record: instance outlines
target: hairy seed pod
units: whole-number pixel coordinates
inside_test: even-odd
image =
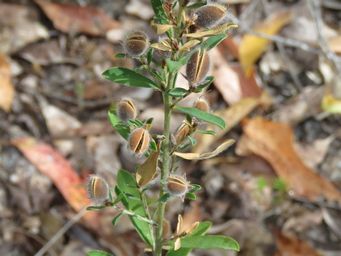
[[[226,14],[227,9],[223,6],[218,4],[213,4],[209,5],[206,5],[201,7],[196,10],[194,14],[195,18],[195,23],[197,27],[204,28],[211,28],[213,27],[223,20]]]
[[[191,128],[192,128],[191,124],[190,124],[185,120],[179,127],[176,132],[175,135],[176,144],[178,145],[179,144],[191,133]]]
[[[137,128],[133,131],[132,132],[129,139],[129,147],[132,152],[138,156],[140,156],[144,154],[149,149],[150,137],[149,131],[141,127],[139,128]]]
[[[126,99],[122,99],[117,105],[117,114],[120,119],[125,122],[126,122],[131,119],[135,119],[137,115],[137,111],[135,106],[132,100]]]
[[[107,182],[101,177],[96,175],[91,175],[89,178],[87,185],[88,195],[91,200],[97,203],[102,203],[107,199],[109,198],[109,186]]]
[[[194,103],[194,107],[204,112],[208,112],[210,111],[210,107],[208,102],[204,99],[200,98]]]
[[[186,73],[187,79],[193,87],[194,84],[194,86],[202,82],[206,77],[210,69],[210,64],[209,57],[206,51],[203,51],[199,50],[192,55],[189,60],[186,67]]]
[[[182,197],[183,196],[188,192],[189,184],[187,180],[183,177],[179,175],[171,175],[168,177],[167,184],[167,189],[170,194],[174,196]]]
[[[135,57],[137,57],[142,55],[145,53],[149,46],[149,39],[147,35],[143,32],[139,31],[137,31],[128,35],[124,42],[124,47],[127,53],[132,56]]]

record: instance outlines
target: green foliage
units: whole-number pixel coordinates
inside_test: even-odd
[[[225,38],[226,40],[227,35],[225,33],[223,34],[219,34],[215,36],[209,38],[205,41],[202,43],[201,48],[207,50],[209,50],[213,48],[223,41]]]
[[[169,95],[170,95],[176,98],[183,98],[188,92],[189,91],[185,89],[180,87],[175,87],[177,88],[174,88],[169,91]]]
[[[102,74],[106,79],[123,85],[134,87],[140,87],[158,89],[158,87],[153,81],[146,77],[132,70],[126,68],[120,67],[115,67],[107,70]]]
[[[221,118],[215,115],[205,112],[202,111],[196,108],[175,106],[175,109],[192,117],[198,118],[200,120],[205,121],[212,124],[216,125],[222,129],[226,128],[225,127],[225,121]]]
[[[185,237],[181,239],[181,247],[183,248],[187,248],[208,249],[227,249],[231,250],[238,251],[240,250],[239,245],[235,240],[231,238],[226,236],[216,235],[205,235],[203,236],[191,236]]]
[[[111,254],[103,251],[97,250],[92,250],[88,252],[87,251],[87,256],[114,256]]]
[[[155,20],[161,24],[166,24],[168,23],[168,19],[164,9],[163,6],[163,1],[161,0],[151,0],[151,4],[155,14]]]

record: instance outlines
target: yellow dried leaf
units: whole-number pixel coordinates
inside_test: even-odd
[[[232,140],[227,140],[215,149],[214,151],[200,154],[201,153],[190,153],[174,152],[174,156],[175,155],[184,159],[189,160],[203,160],[212,158],[216,156],[227,149],[229,147],[236,141]]]
[[[174,25],[168,24],[158,24],[154,22],[152,22],[151,25],[155,30],[158,35],[166,33],[168,30],[174,27]]]
[[[197,38],[201,38],[209,36],[212,36],[224,33],[231,29],[239,27],[237,26],[239,25],[228,23],[216,27],[212,29],[207,30],[203,30],[195,32],[196,33],[185,34],[186,37]]]
[[[155,151],[157,152],[153,152],[149,157],[143,164],[138,167],[136,175],[136,179],[137,183],[141,186],[143,186],[149,183],[155,176],[157,168],[157,164],[159,155],[159,151]]]
[[[239,59],[242,66],[247,76],[251,73],[254,64],[263,53],[266,49],[269,43],[269,40],[255,35],[246,34],[242,39],[239,48]],[[266,20],[258,25],[253,31],[264,33],[270,35],[274,35],[278,33],[282,28],[290,22],[292,15],[288,10],[284,12],[280,12],[276,13]]]
[[[182,46],[180,47],[179,51],[184,52],[188,51],[193,47],[200,43],[200,41],[195,39],[191,40],[187,42]]]
[[[151,44],[151,47],[162,51],[170,51],[172,50],[171,46],[168,43],[162,42],[158,43],[155,43]]]
[[[14,87],[11,81],[11,75],[10,66],[8,60],[4,55],[0,54],[0,108],[7,112],[10,111],[14,96],[15,90],[14,92]]]

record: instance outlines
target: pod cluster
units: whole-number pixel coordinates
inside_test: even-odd
[[[182,176],[178,175],[171,175],[168,177],[167,184],[167,189],[169,193],[173,196],[182,197],[188,192],[189,186],[190,185],[188,181]]]
[[[120,119],[125,122],[126,122],[131,119],[135,119],[137,115],[137,110],[132,100],[128,99],[122,99],[117,105],[117,114]]]
[[[89,198],[94,202],[97,203],[102,203],[109,198],[109,186],[107,182],[101,177],[96,175],[91,175],[89,178],[87,185],[87,189]]]
[[[129,55],[133,57],[137,57],[143,55],[147,50],[149,46],[149,39],[147,35],[143,32],[139,31],[137,31],[129,34],[126,38],[124,42],[124,46],[125,50]]]
[[[210,69],[210,62],[209,57],[207,52],[203,50],[199,50],[194,53],[193,53],[188,62],[186,68],[186,73],[187,79],[192,86],[195,86],[199,84],[204,81],[208,74]]]
[[[226,7],[223,6],[218,4],[211,4],[200,7],[196,10],[194,14],[195,25],[200,28],[211,28],[217,25],[223,20],[226,15]]]
[[[149,148],[150,140],[150,135],[147,129],[140,127],[141,128],[137,128],[131,132],[129,139],[128,147],[134,154],[138,156],[142,156],[145,152],[146,153]]]

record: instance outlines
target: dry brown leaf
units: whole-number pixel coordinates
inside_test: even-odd
[[[218,155],[224,151],[232,145],[235,141],[233,140],[227,140],[216,148],[214,151],[205,153],[190,153],[174,152],[174,155],[187,160],[203,160],[212,158]]]
[[[239,151],[243,148],[248,150],[255,154],[260,156],[267,160],[272,166],[279,177],[287,184],[288,188],[292,190],[294,196],[299,197],[304,197],[310,200],[314,201],[318,200],[322,196],[330,201],[334,201],[341,202],[341,192],[330,182],[326,178],[319,176],[316,172],[305,165],[298,155],[293,146],[294,135],[291,128],[284,124],[269,121],[259,117],[246,121],[243,125],[244,136],[243,136],[242,144],[237,146]]]
[[[119,27],[119,22],[113,20],[101,9],[91,6],[80,6],[71,4],[53,3],[49,2],[45,0],[35,0],[36,3],[41,7],[44,12],[51,20],[56,28],[66,33],[84,33],[95,36],[105,35],[106,32],[111,29]]]
[[[233,104],[237,102],[243,98],[250,97],[259,97],[263,91],[255,78],[255,72],[252,71],[249,77],[246,77],[244,73],[240,64],[228,64],[225,60],[220,52],[216,49],[212,49],[210,52],[211,60],[214,66],[213,73],[215,78],[214,83],[215,86],[221,94],[225,101],[229,104]]]
[[[69,162],[58,152],[48,145],[29,137],[14,139],[11,143],[16,146],[38,170],[50,178],[58,189],[65,199],[75,211],[79,211],[90,204],[90,200],[88,199],[84,183],[80,178],[75,170],[71,166]],[[84,220],[92,227],[98,226],[98,216],[93,212],[87,212],[84,217]]]
[[[183,219],[180,233],[184,232],[182,231],[190,230],[194,223],[198,221],[201,221],[202,217],[200,203],[199,201],[196,201],[191,204],[191,208],[183,215]]]
[[[276,234],[276,242],[278,250],[276,255],[279,256],[284,256],[288,255],[293,256],[309,256],[319,256],[322,254],[320,254],[312,247],[306,242],[301,240],[296,237],[290,236],[290,237],[285,235],[281,233],[277,233],[279,234]]]
[[[8,60],[5,56],[0,53],[0,108],[1,108],[7,112],[10,111],[14,97],[15,90],[11,80],[11,74],[10,65]]]
[[[341,35],[335,37],[333,37],[329,39],[328,40],[328,44],[331,50],[335,52],[337,54],[341,54]]]
[[[153,179],[155,175],[157,170],[157,166],[159,154],[159,151],[155,151],[155,152],[151,154],[145,162],[138,167],[136,174],[136,179],[137,183],[141,186],[143,186],[147,184]]]
[[[266,49],[269,43],[269,40],[253,35],[247,34],[243,37],[239,47],[239,59],[244,71],[247,76],[251,75],[251,72],[253,68],[253,65],[263,53]],[[278,12],[274,14],[270,17],[256,26],[254,30],[257,32],[266,33],[264,34],[272,35],[277,34],[283,27],[289,23],[292,17],[291,12],[286,11],[284,12]]]

